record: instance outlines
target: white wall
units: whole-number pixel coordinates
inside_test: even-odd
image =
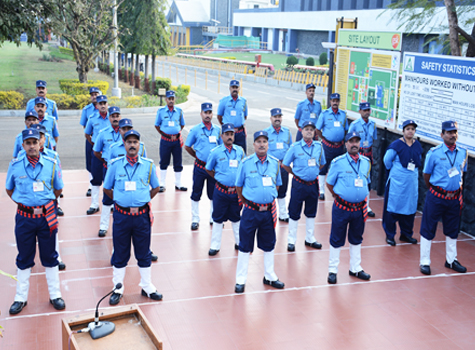
[[[272,44],[273,46],[273,37],[274,31],[272,30],[268,30],[268,34],[267,47],[269,49],[273,49]]]
[[[249,37],[251,36],[251,28],[247,27],[248,28],[244,28],[243,35]]]

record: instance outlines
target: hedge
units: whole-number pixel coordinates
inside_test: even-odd
[[[90,103],[90,96],[85,94],[73,96],[65,94],[47,94],[47,98],[53,100],[57,103],[58,109],[81,109]]]
[[[72,49],[64,47],[59,46],[59,51],[64,54],[66,54],[72,57],[73,59],[74,57],[74,51]]]
[[[109,83],[105,81],[97,80],[90,80],[85,84],[79,82],[79,79],[60,79],[59,82],[60,88],[65,94],[72,95],[80,95],[89,93],[89,88],[93,87],[97,87],[101,90],[103,94],[106,94],[109,88]]]
[[[23,104],[24,98],[23,94],[20,93],[15,91],[0,91],[0,107],[3,109],[19,109],[21,108]]]
[[[163,78],[157,77],[156,80],[156,88],[154,92],[154,94],[158,95],[158,89],[163,88],[166,90],[170,90],[172,83],[171,79],[167,78]]]

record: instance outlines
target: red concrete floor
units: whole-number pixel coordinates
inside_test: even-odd
[[[319,203],[316,230],[317,239],[324,244],[322,251],[304,247],[304,222],[299,227],[298,240],[294,254],[286,251],[287,224],[278,222],[275,271],[286,286],[284,290],[275,290],[263,284],[263,253],[257,249],[251,256],[246,292],[242,295],[234,294],[235,272],[237,258],[230,224],[225,224],[221,252],[215,257],[208,256],[211,228],[208,223],[210,202],[202,200],[200,231],[190,231],[190,192],[174,192],[171,172],[168,177],[168,190],[153,200],[155,223],[153,228],[152,249],[159,259],[152,267],[153,281],[164,298],[162,302],[152,302],[140,295],[139,275],[135,259],[131,259],[127,270],[125,294],[119,305],[138,303],[165,344],[165,349],[475,349],[475,259],[473,238],[461,234],[458,245],[458,258],[468,269],[467,274],[458,274],[444,267],[445,255],[445,239],[440,229],[432,246],[432,276],[421,275],[419,271],[419,245],[399,244],[395,248],[386,245],[381,225],[382,199],[373,194],[371,206],[378,216],[367,221],[362,252],[362,267],[373,276],[368,283],[348,276],[349,259],[347,246],[342,253],[337,285],[327,285],[328,251],[332,200]],[[4,337],[0,339],[0,349],[61,349],[61,318],[86,313],[92,314],[97,301],[112,289],[110,258],[112,244],[110,230],[105,238],[98,238],[99,214],[86,216],[91,199],[85,197],[89,177],[85,171],[64,171],[64,197],[61,202],[65,215],[60,221],[60,251],[68,269],[60,273],[62,291],[67,307],[64,312],[55,311],[49,303],[44,270],[37,258],[31,279],[28,306],[18,315],[12,317],[7,313],[15,294],[15,281],[0,275],[0,325],[4,327]],[[12,274],[16,274],[15,257],[17,253],[13,231],[15,204],[1,191],[0,269]],[[191,189],[191,166],[185,166],[183,178]],[[420,218],[416,217],[415,232],[419,232]],[[102,309],[110,308],[107,298],[102,304]],[[4,183],[6,174],[2,173],[0,179]]]

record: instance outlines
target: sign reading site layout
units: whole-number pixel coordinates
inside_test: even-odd
[[[381,32],[365,31],[350,29],[340,29],[338,32],[338,45],[343,46],[365,48],[387,50],[392,50],[401,51],[402,33],[400,32]]]
[[[413,119],[418,124],[417,135],[432,141],[443,142],[440,136],[442,121],[453,120],[458,121],[459,131],[459,136],[457,144],[468,149],[471,154],[475,155],[475,60],[459,57],[413,53],[404,53],[403,70],[399,110],[398,129],[402,130],[402,120]]]
[[[345,48],[339,46],[337,52],[337,59],[336,80],[335,91],[341,94],[340,108],[347,110],[349,116],[355,118],[359,117],[359,106],[360,102],[369,102],[371,106],[371,116],[375,123],[382,126],[390,128],[395,128],[395,122],[398,85],[399,80],[398,75],[400,64],[400,53],[395,51],[372,50],[351,48]]]

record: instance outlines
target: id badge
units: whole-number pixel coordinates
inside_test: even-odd
[[[310,113],[310,117],[311,119],[315,119],[316,118],[316,114],[314,113]]]
[[[448,170],[448,174],[450,178],[451,178],[459,174],[459,171],[454,167],[452,167],[452,168]]]
[[[342,124],[338,121],[334,121],[334,127],[340,127],[341,125]]]
[[[363,141],[363,147],[369,147],[369,141]]]
[[[42,182],[33,182],[33,191],[36,192],[40,192],[44,191],[44,183]]]
[[[217,143],[217,141],[216,136],[212,135],[213,136],[209,136],[209,142],[212,143]]]
[[[407,169],[410,171],[414,171],[415,169],[415,164],[411,162],[412,163],[408,163]]]
[[[282,142],[277,142],[276,145],[276,149],[283,149],[284,147],[284,143]]]
[[[174,127],[175,125],[174,121],[168,121],[168,126],[170,127]]]
[[[230,115],[232,116],[236,116],[237,114],[236,115],[236,110],[231,110]]]
[[[264,177],[262,177],[263,186],[265,187],[272,186],[273,184],[272,178],[268,176]]]
[[[316,160],[315,158],[312,158],[308,159],[308,166],[311,167],[315,167],[316,165]]]
[[[233,168],[239,167],[238,166],[238,161],[236,160],[229,160],[229,166]]]
[[[359,179],[355,179],[355,187],[363,187],[363,179],[357,178]]]
[[[125,191],[135,191],[136,189],[136,182],[134,181],[126,181],[125,184]]]

